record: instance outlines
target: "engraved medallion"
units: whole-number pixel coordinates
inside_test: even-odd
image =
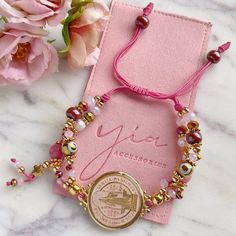
[[[88,210],[91,216],[96,223],[105,228],[110,229],[119,229],[124,228],[132,224],[136,220],[137,220],[142,212],[143,204],[144,199],[143,192],[136,180],[127,174],[122,172],[108,172],[99,177],[91,187],[88,194]]]

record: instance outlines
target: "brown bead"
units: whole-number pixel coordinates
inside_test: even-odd
[[[219,52],[215,50],[210,51],[207,55],[207,59],[213,63],[215,64],[219,62],[221,58],[221,56]]]
[[[145,16],[141,15],[143,16],[138,16],[136,19],[136,26],[140,27],[142,29],[146,29],[149,25],[149,19]]]

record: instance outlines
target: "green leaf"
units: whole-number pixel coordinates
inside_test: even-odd
[[[72,5],[72,9],[68,12],[69,14],[67,18],[63,21],[63,25],[62,34],[64,41],[66,45],[66,48],[60,51],[60,53],[66,53],[69,51],[71,43],[69,28],[69,24],[74,20],[79,18],[82,14],[84,10],[84,6],[85,6],[88,4],[93,2],[93,0],[73,0]]]
[[[55,42],[57,40],[55,39],[50,39],[52,40],[47,40],[48,43],[51,44]]]
[[[85,6],[90,3],[94,1],[92,0],[73,0],[72,3],[72,5],[70,6],[75,7],[80,7]]]
[[[60,51],[60,53],[67,53],[69,50],[71,43],[70,35],[69,30],[69,24],[74,20],[78,18],[82,15],[82,12],[78,11],[72,15],[69,15],[65,20],[63,24],[62,34],[64,41],[66,45],[66,48]]]

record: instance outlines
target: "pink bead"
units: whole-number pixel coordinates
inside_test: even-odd
[[[11,182],[9,181],[7,181],[6,184],[6,186],[11,186]]]
[[[169,184],[167,180],[165,179],[161,179],[160,182],[161,188],[165,188],[168,187],[168,183]]]
[[[17,181],[17,185],[20,186],[24,185],[24,183],[25,183],[23,178],[19,178]]]
[[[81,202],[82,201],[85,199],[85,194],[83,192],[79,192],[78,194],[78,198]]]
[[[49,154],[51,158],[61,159],[63,156],[61,148],[61,143],[57,143],[53,145],[52,145],[49,151]]]
[[[73,169],[69,171],[69,175],[70,177],[75,178],[76,172],[75,174],[75,169],[74,171]]]
[[[71,171],[72,170],[72,166],[71,165],[67,165],[66,168],[67,171]]]
[[[194,162],[198,160],[196,159],[198,159],[196,154],[194,153],[190,153],[189,155],[189,159]]]
[[[56,171],[55,175],[56,175],[57,178],[61,178],[63,176],[63,172],[61,171]]]
[[[169,189],[167,193],[168,193],[169,196],[173,199],[177,198],[176,197],[176,193],[173,189]]]
[[[14,158],[12,158],[9,160],[13,163],[16,163],[18,161]]]
[[[62,186],[63,184],[63,182],[61,178],[58,178],[56,181],[58,185]]]
[[[145,205],[149,207],[150,208],[155,204],[149,199],[145,201]]]
[[[74,136],[74,132],[72,130],[68,129],[67,128],[64,132],[64,137],[68,138],[72,138]]]

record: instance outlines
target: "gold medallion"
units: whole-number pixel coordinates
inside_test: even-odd
[[[103,227],[107,229],[121,229],[126,227],[132,224],[139,218],[142,213],[144,202],[144,195],[143,191],[135,179],[129,175],[125,173],[121,172],[108,172],[99,177],[92,185],[88,192],[87,207],[90,214],[93,220],[98,224]]]

